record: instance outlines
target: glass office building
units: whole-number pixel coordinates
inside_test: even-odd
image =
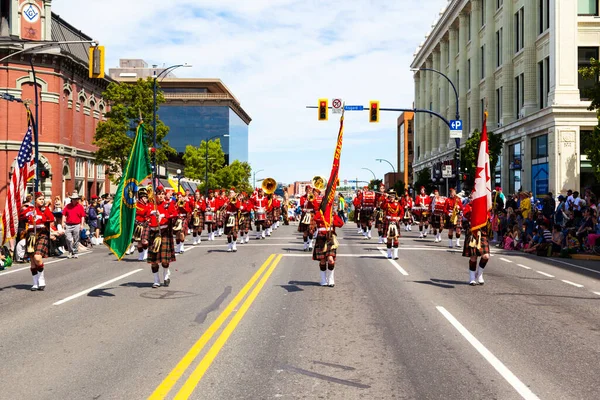
[[[159,117],[170,129],[167,138],[170,144],[182,156],[187,145],[199,146],[201,142],[216,136],[220,136],[220,141],[228,163],[238,160],[243,162],[248,160],[248,125],[228,106],[210,106],[175,104],[162,104],[159,110]],[[223,137],[226,133],[229,137]]]

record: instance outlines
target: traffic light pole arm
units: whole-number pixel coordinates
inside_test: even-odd
[[[444,117],[440,114],[436,112],[430,110],[424,109],[413,109],[393,108],[379,108],[380,111],[384,111],[405,112],[411,112],[420,113],[418,112],[427,113],[433,115],[443,120],[446,125],[450,128],[451,126],[450,122]],[[307,109],[318,109],[318,106],[306,106]],[[364,107],[363,111],[369,111],[369,107]],[[334,107],[329,107],[327,108],[331,109]]]
[[[449,83],[453,89],[454,93],[455,93],[456,103],[456,120],[460,120],[459,107],[459,99],[458,92],[454,84],[447,75],[437,70],[429,68],[420,68],[417,70],[422,71],[429,71],[434,72],[444,77]]]

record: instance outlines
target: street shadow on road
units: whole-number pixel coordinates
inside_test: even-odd
[[[207,250],[207,253],[227,253],[227,250],[223,249],[210,249],[212,250]]]
[[[306,252],[308,256],[312,251],[304,251],[303,248],[282,248],[282,251],[293,252],[298,252],[302,253]]]
[[[275,285],[283,288],[289,293],[297,292],[301,291],[303,291],[305,290],[296,285]]]
[[[151,288],[153,284],[154,283],[148,282],[129,282],[119,285],[122,287],[126,287],[145,288]]]
[[[433,278],[429,280],[431,281],[412,281],[415,283],[424,284],[438,287],[442,288],[451,289],[455,288],[455,285],[468,285],[468,283],[463,281],[450,280],[434,279]]]
[[[112,293],[109,293],[108,290],[111,290],[115,288],[99,288],[101,289],[96,289],[89,292],[87,296],[90,297],[112,297],[116,296]]]
[[[315,281],[290,281],[289,280],[288,285],[301,286],[319,286],[320,288],[320,283]]]
[[[496,296],[521,296],[542,297],[563,298],[576,299],[585,300],[589,300],[600,301],[600,297],[593,297],[571,296],[558,295],[546,294],[540,294],[518,293],[495,293]]]
[[[26,290],[30,290],[32,285],[18,284],[14,285],[13,285],[0,288],[0,292],[1,291],[9,289]]]

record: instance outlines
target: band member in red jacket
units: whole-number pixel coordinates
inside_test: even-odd
[[[316,227],[314,220],[314,213],[313,202],[309,201],[309,197],[314,197],[311,185],[306,185],[305,190],[305,194],[300,198],[299,203],[302,212],[299,221],[298,232],[302,232],[303,234],[304,251],[312,250],[313,246],[313,239]]]
[[[138,200],[136,206],[135,233],[133,237],[137,239],[138,261],[142,261],[146,260],[148,256],[149,236],[149,230],[148,225],[150,214],[154,206],[148,201],[148,192],[146,188],[142,188],[138,190]]]
[[[385,223],[384,228],[386,232],[387,242],[387,254],[389,259],[393,258],[398,260],[398,252],[400,233],[399,231],[400,227],[400,223],[403,218],[405,211],[402,203],[398,201],[398,197],[392,188],[389,192],[389,197],[385,207]]]
[[[201,235],[204,228],[204,213],[203,211],[205,207],[204,199],[199,190],[196,190],[193,198],[191,203],[192,209],[192,215],[191,220],[193,240],[193,245],[201,244]]]
[[[207,228],[208,236],[208,241],[214,241],[217,227],[216,219],[218,203],[217,199],[214,197],[214,193],[211,188],[208,192],[208,197],[205,201],[202,209],[204,213],[204,222]]]
[[[46,206],[44,193],[40,192],[35,192],[35,207],[26,213],[28,225],[27,236],[27,247],[26,251],[30,258],[30,267],[33,278],[33,283],[31,291],[44,290],[46,285],[44,274],[44,267],[43,258],[47,258],[49,254],[50,236],[50,225],[54,220],[54,216],[50,208]]]
[[[385,192],[385,185],[381,183],[379,191],[376,195],[376,206],[375,217],[376,227],[378,231],[379,241],[378,243],[381,244],[385,243],[384,239],[385,235],[384,225],[385,223],[384,219],[385,215],[385,207],[387,200],[388,195]]]
[[[335,229],[341,227],[345,224],[336,212],[332,217],[332,225],[327,227],[318,208],[319,201],[315,199],[314,204],[316,211],[314,220],[317,226],[317,234],[313,254],[313,260],[319,261],[320,273],[320,285],[325,286],[334,287],[335,283],[334,278],[334,271],[338,244]]]
[[[228,252],[237,252],[236,244],[238,231],[238,212],[241,207],[241,203],[237,198],[234,187],[230,191],[229,199],[224,209],[224,232],[227,236],[228,246]]]
[[[239,230],[240,244],[249,242],[249,231],[252,229],[251,224],[251,212],[253,208],[253,205],[248,196],[246,192],[241,192],[243,193],[237,197],[240,203],[238,226],[239,226]]]
[[[371,231],[374,213],[376,204],[375,203],[376,197],[374,191],[368,190],[368,186],[364,186],[364,190],[361,194],[360,199],[360,220],[363,233],[365,239],[371,239]]]
[[[257,194],[252,197],[252,203],[254,211],[255,226],[256,232],[256,239],[264,239],[266,238],[267,214],[268,200],[263,191],[262,186],[257,189]]]
[[[148,258],[154,278],[153,288],[160,288],[159,269],[159,263],[163,268],[163,272],[164,286],[170,286],[170,263],[176,261],[173,236],[173,225],[178,216],[178,211],[174,202],[167,201],[164,186],[158,186],[156,190],[156,204],[150,212],[149,225],[149,241],[150,245]]]
[[[188,232],[188,225],[189,217],[192,211],[189,201],[185,197],[183,192],[177,192],[177,202],[176,206],[178,215],[176,219],[176,242],[175,253],[183,253],[185,250],[184,246],[185,238]]]
[[[453,235],[456,231],[456,246],[460,248],[460,236],[461,234],[460,225],[462,217],[461,215],[462,211],[462,200],[456,195],[456,191],[454,188],[450,188],[449,192],[449,196],[446,201],[444,208],[446,219],[445,229],[448,229],[449,248],[453,248]]]
[[[413,201],[407,189],[400,203],[403,210],[403,222],[405,226],[405,231],[412,231],[413,217],[412,215]]]
[[[354,207],[354,221],[357,225],[357,233],[359,234],[363,233],[362,228],[360,222],[360,214],[361,198],[361,194],[362,196],[361,190],[358,190],[352,202]]]
[[[419,226],[420,238],[426,238],[428,233],[429,227],[429,216],[431,213],[431,197],[426,194],[425,188],[423,185],[420,189],[420,194],[416,198],[415,204],[417,209],[417,217],[419,221]]]

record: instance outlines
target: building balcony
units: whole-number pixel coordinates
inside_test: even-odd
[[[164,92],[164,96],[166,100],[236,100],[229,95],[225,93],[174,93]]]

